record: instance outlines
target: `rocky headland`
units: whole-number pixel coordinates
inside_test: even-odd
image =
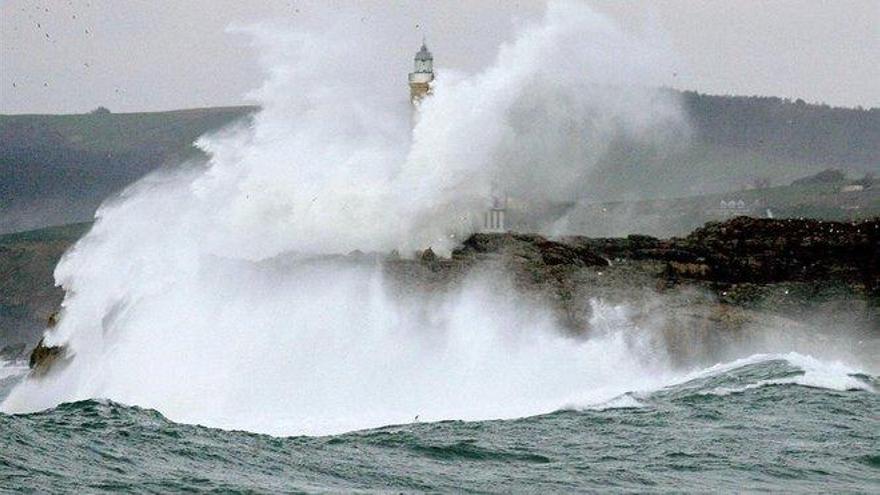
[[[709,223],[685,237],[662,239],[634,234],[625,238],[595,238],[573,236],[551,239],[535,234],[473,234],[447,257],[438,257],[430,248],[410,259],[395,255],[354,253],[333,259],[348,263],[379,263],[391,290],[403,297],[426,297],[456,288],[467,278],[484,272],[513,291],[511,296],[552,308],[559,326],[576,337],[594,332],[593,304],[626,304],[629,322],[636,327],[652,327],[677,358],[709,357],[726,343],[749,339],[750,332],[770,327],[781,332],[803,329],[805,325],[844,326],[873,340],[880,336],[880,219],[849,223],[797,219],[759,219],[740,217],[723,222]],[[64,351],[39,344],[30,355],[32,368],[45,371]]]

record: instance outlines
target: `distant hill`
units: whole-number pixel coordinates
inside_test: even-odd
[[[636,233],[660,237],[684,235],[707,222],[725,220],[735,216],[747,216],[759,218],[814,218],[842,222],[857,221],[880,217],[880,181],[863,182],[841,179],[828,182],[806,182],[797,184],[676,198],[633,201],[585,202],[578,204],[558,205],[553,213],[557,215],[567,214],[566,222],[558,224],[562,233],[585,235],[599,237],[617,237]]]
[[[222,127],[255,111],[255,107],[223,107],[152,113],[133,113],[117,114],[102,112],[78,115],[0,115],[0,233],[17,231],[57,224],[89,220],[102,200],[149,172],[165,164],[173,164],[201,154],[192,144],[199,136]]]
[[[837,108],[775,98],[715,96],[677,91],[694,130],[691,141],[677,150],[660,149],[621,140],[611,143],[610,150],[584,184],[580,196],[592,202],[627,201],[701,195],[739,190],[757,184],[778,186],[825,169],[839,169],[853,177],[870,172],[880,175],[880,109],[869,110]],[[105,111],[81,115],[0,115],[0,233],[89,220],[102,200],[155,168],[200,155],[191,144],[201,135],[248,116],[256,107],[224,107],[153,113],[112,114]]]
[[[654,148],[622,140],[611,144],[611,149],[585,186],[582,197],[597,201],[610,201],[667,198],[734,191],[759,185],[786,185],[799,178],[827,169],[840,169],[854,179],[870,172],[880,176],[880,108],[864,109],[838,108],[770,97],[717,96],[676,91],[691,123],[693,134],[689,144],[678,149]]]
[[[730,147],[773,156],[783,160],[821,165],[848,165],[866,170],[880,168],[880,108],[868,109],[833,108],[826,105],[807,104],[801,100],[792,101],[773,97],[708,96],[693,92],[683,92],[685,106],[699,135],[700,141],[706,144]]]

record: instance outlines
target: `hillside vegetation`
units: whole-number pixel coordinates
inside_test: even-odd
[[[581,200],[608,201],[656,199],[729,192],[749,188],[757,184],[777,186],[786,185],[799,178],[827,169],[840,169],[852,178],[859,178],[868,173],[880,174],[880,108],[864,109],[837,108],[771,97],[712,96],[691,92],[677,93],[691,126],[692,136],[688,142],[665,147],[642,145],[623,139],[613,143],[584,188]]]
[[[756,183],[779,186],[824,169],[837,168],[855,178],[870,172],[880,175],[880,109],[869,110],[837,108],[775,98],[712,96],[689,92],[676,92],[692,126],[692,139],[673,150],[636,144],[622,139],[615,142],[582,186],[579,202],[635,201],[723,193],[742,189]],[[102,200],[153,169],[200,155],[192,143],[201,135],[248,116],[256,107],[225,107],[153,113],[116,114],[104,112],[81,115],[0,115],[0,233],[89,220]]]
[[[799,100],[793,101],[772,97],[723,97],[703,95],[695,92],[684,92],[683,98],[688,114],[699,134],[700,141],[710,145],[723,146],[765,154],[785,161],[810,163],[821,166],[830,165],[847,165],[875,170],[880,166],[880,108],[866,109],[833,108],[826,105],[811,105]]]
[[[199,136],[222,127],[253,112],[255,107],[230,107],[186,110],[154,113],[131,113],[127,114],[95,113],[80,115],[0,115],[0,232],[9,232],[60,224],[89,220],[102,200],[149,172],[165,164],[174,164],[201,154],[192,144]]]
[[[851,181],[841,180],[827,183],[796,184],[675,198],[629,201],[589,202],[559,205],[555,210],[557,215],[564,215],[565,221],[557,224],[560,233],[596,236],[623,236],[636,233],[657,236],[684,235],[709,221],[720,221],[741,215],[759,218],[811,218],[831,221],[850,222],[880,217],[880,181],[872,181],[867,189],[841,192]]]

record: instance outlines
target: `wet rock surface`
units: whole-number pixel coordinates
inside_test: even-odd
[[[880,256],[880,224],[877,220],[854,223],[825,222],[813,220],[779,220],[738,217],[727,222],[710,224],[693,232],[683,242],[685,248],[703,257],[710,270],[708,278],[718,281],[736,283],[772,283],[792,281],[810,281],[833,280],[848,283],[876,285],[878,277],[878,260]]]
[[[59,346],[50,346],[45,344],[42,338],[30,355],[29,364],[33,374],[39,376],[45,374],[62,355],[64,349]]]
[[[454,286],[468,274],[500,274],[512,283],[516,297],[554,309],[560,327],[575,335],[587,335],[596,330],[597,322],[592,321],[594,304],[627,305],[629,321],[638,326],[653,328],[681,359],[733,341],[748,339],[749,332],[761,332],[771,325],[774,331],[803,330],[803,323],[852,327],[869,336],[880,337],[878,298],[880,222],[876,220],[853,223],[824,222],[811,220],[779,220],[738,217],[722,223],[711,223],[683,238],[661,239],[637,235],[621,238],[594,238],[575,236],[552,239],[532,234],[474,234],[447,258],[415,261],[399,260],[384,265],[388,278],[407,290],[431,293]]]

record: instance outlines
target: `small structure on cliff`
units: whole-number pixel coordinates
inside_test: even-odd
[[[725,200],[721,200],[718,206],[710,207],[706,212],[709,217],[722,220],[739,216],[760,216],[760,211],[762,207],[762,203],[758,200],[747,203],[742,199],[730,199],[729,201]]]
[[[506,223],[507,200],[506,196],[499,196],[493,195],[491,204],[489,208],[484,214],[483,232],[490,233],[502,233],[506,231],[505,227]]]

